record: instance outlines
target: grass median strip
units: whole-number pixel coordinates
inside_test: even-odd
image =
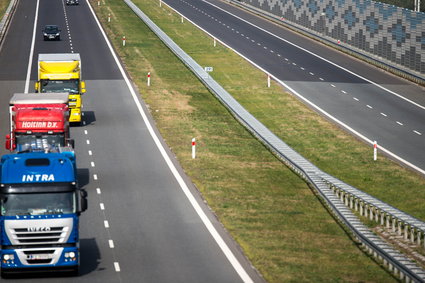
[[[11,1],[9,0],[3,0],[1,1],[0,2],[0,20],[2,19],[5,14],[6,10],[9,5]]]
[[[392,280],[390,276],[361,252],[323,207],[311,190],[244,129],[186,68],[147,28],[127,7],[122,1],[110,0],[105,5],[97,6],[97,1],[92,2],[103,24],[156,121],[158,128],[188,174],[192,179],[221,221],[239,243],[251,261],[269,282],[306,281],[352,281],[387,282]],[[391,162],[380,159],[378,163],[370,162],[368,149],[362,144],[319,117],[275,84],[268,90],[264,75],[227,49],[219,45],[214,48],[212,40],[169,10],[155,1],[134,1],[139,7],[201,65],[214,67],[213,76],[252,113],[271,129],[302,154],[327,171],[360,188],[366,185],[376,185],[376,177],[372,177],[376,166],[389,173],[380,177],[386,186],[392,183],[385,178],[393,177],[401,179],[394,184],[399,191],[405,185],[417,190],[425,183],[422,179]],[[197,140],[197,159],[191,159],[190,141],[194,136]],[[146,87],[146,74],[151,72],[151,87]],[[126,35],[126,46],[122,47],[122,35]],[[353,172],[358,165],[363,171]],[[107,20],[110,13],[112,22]]]

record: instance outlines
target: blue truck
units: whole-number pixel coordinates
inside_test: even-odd
[[[79,188],[77,180],[77,172],[75,156],[73,150],[65,150],[57,153],[33,152],[3,155],[0,162],[0,210],[1,276],[6,277],[12,273],[58,271],[78,275],[80,258],[79,249],[79,215],[87,209],[87,192],[83,189]]]

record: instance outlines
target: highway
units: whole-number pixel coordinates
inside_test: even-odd
[[[71,128],[71,135],[75,142],[79,182],[88,192],[89,208],[81,217],[81,277],[63,277],[59,274],[20,278],[19,282],[250,282],[264,282],[241,253],[239,248],[222,228],[220,224],[206,206],[191,182],[183,173],[173,156],[164,144],[156,129],[151,127],[149,115],[143,103],[133,91],[111,51],[86,1],[81,1],[80,6],[67,6],[61,1],[40,0],[36,1],[19,1],[5,40],[0,50],[0,86],[1,90],[0,133],[4,136],[8,131],[8,101],[14,92],[34,91],[34,82],[37,78],[37,54],[42,53],[81,53],[83,78],[86,82],[87,92],[83,97],[84,109],[84,122],[82,126]],[[62,28],[61,41],[43,41],[42,27],[47,24],[57,24]],[[33,29],[35,33],[34,45],[32,50]],[[8,153],[2,147],[0,153]]]
[[[421,87],[394,76],[358,60],[334,50],[238,8],[224,1],[212,0],[165,0],[165,2],[185,17],[222,42],[281,81],[284,86],[312,108],[370,144],[377,140],[380,149],[384,150],[394,158],[425,174],[425,102],[425,90]]]

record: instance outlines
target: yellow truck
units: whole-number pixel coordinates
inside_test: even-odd
[[[70,111],[69,122],[74,123],[81,124],[82,119],[81,115],[82,101],[81,95],[86,92],[85,83],[81,78],[81,59],[79,53],[57,53],[53,54],[39,54],[38,59],[38,79],[35,85],[35,91],[41,93],[69,93],[69,107]]]

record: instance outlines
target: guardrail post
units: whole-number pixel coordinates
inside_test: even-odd
[[[385,216],[386,220],[386,228],[390,229],[390,222],[391,216],[386,214]]]
[[[404,225],[404,239],[407,240],[408,238],[408,230],[409,228],[407,223],[403,223]]]
[[[415,231],[414,227],[411,227],[410,230],[411,233],[409,234],[411,234],[410,237],[411,242],[414,243],[415,241]]]
[[[356,199],[354,201],[354,207],[355,211],[358,211],[358,205],[359,201],[360,200]]]
[[[363,216],[363,204],[360,200],[359,207],[360,205],[360,210],[359,213],[360,211],[360,216]]]
[[[395,234],[396,230],[396,223],[397,219],[393,217],[392,218],[392,230]]]
[[[420,230],[418,230],[417,233],[417,245],[420,246],[421,244],[421,234],[422,234]]]
[[[382,226],[384,226],[385,223],[384,218],[385,220],[385,216],[384,212],[380,211],[381,225]]]
[[[400,280],[403,280],[404,278],[404,273],[400,271],[399,274],[400,272],[399,276]]]
[[[374,213],[375,213],[374,209],[372,205],[369,206],[370,210],[370,215],[369,219],[372,220],[374,219]]]
[[[400,221],[398,221],[398,235],[401,236],[402,234],[402,222]]]
[[[354,198],[351,194],[350,199],[350,207],[349,205],[350,209],[353,209],[353,198]]]
[[[365,203],[364,210],[364,215],[367,219],[368,215],[368,212],[369,206],[366,204]]]

